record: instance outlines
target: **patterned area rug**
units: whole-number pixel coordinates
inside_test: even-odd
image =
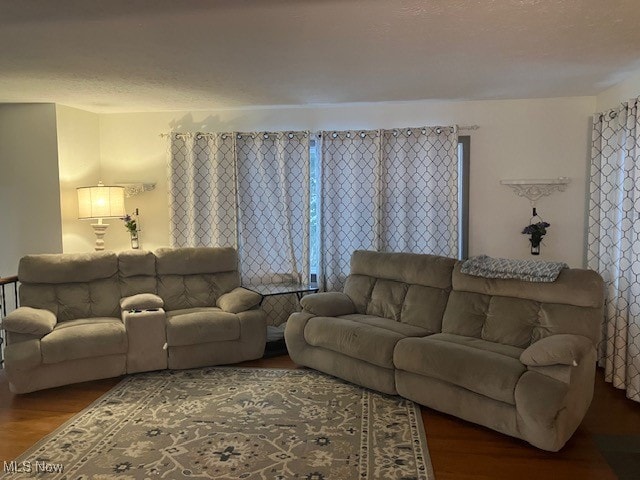
[[[34,478],[37,468],[49,470],[42,478],[107,479],[166,478],[303,480],[434,479],[419,408],[408,400],[373,392],[311,370],[281,370],[220,367],[181,371],[166,371],[130,376],[93,404],[18,458],[13,465],[18,471],[10,478]]]

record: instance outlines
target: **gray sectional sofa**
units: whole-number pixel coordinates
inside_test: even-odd
[[[585,415],[593,396],[596,350],[603,315],[604,291],[601,276],[590,270],[564,269],[554,283],[539,283],[474,277],[460,273],[461,261],[428,255],[358,251],[352,257],[350,274],[343,291],[308,295],[301,300],[302,311],[291,315],[284,333],[290,356],[295,362],[382,392],[401,395],[424,405],[527,441],[539,449],[558,451],[572,435]]]
[[[229,248],[158,249],[155,253],[140,251],[113,253],[33,255],[22,258],[19,264],[20,307],[3,319],[2,328],[6,331],[5,368],[11,391],[21,393],[77,382],[118,376],[129,373],[170,368],[178,369],[238,362],[262,357],[266,341],[266,321],[264,312],[259,307],[260,295],[240,287],[236,251]]]

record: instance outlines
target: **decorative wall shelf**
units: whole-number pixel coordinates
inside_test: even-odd
[[[566,177],[559,177],[555,179],[528,179],[500,180],[501,184],[511,187],[517,196],[528,198],[532,207],[536,207],[536,203],[541,197],[550,195],[556,191],[564,191],[570,182],[570,178]]]
[[[117,183],[118,186],[124,187],[125,197],[129,198],[137,195],[144,192],[154,190],[156,186],[156,183]]]

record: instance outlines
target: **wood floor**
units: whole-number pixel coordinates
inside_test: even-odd
[[[523,442],[423,407],[423,416],[431,459],[437,480],[491,479],[496,480],[560,479],[605,480],[617,478],[595,446],[594,435],[640,435],[640,405],[626,399],[623,392],[615,389],[604,382],[602,372],[598,370],[594,399],[585,421],[560,453],[549,453],[538,450]],[[52,431],[118,383],[119,379],[110,379],[56,388],[24,395],[10,394],[4,373],[0,373],[0,461],[13,459],[41,438]],[[247,362],[242,366],[273,368],[296,368],[287,355],[270,359]]]

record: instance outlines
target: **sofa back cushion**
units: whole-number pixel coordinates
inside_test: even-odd
[[[601,277],[595,271],[576,269],[564,269],[555,282],[541,283],[516,280],[491,279],[463,274],[459,271],[462,262],[458,262],[453,271],[453,290],[450,295],[443,319],[442,332],[473,337],[521,348],[525,348],[539,339],[554,334],[576,334],[588,337],[596,344],[599,339],[604,299],[604,289]]]
[[[27,255],[19,261],[18,275],[20,284],[20,305],[49,310],[55,314],[59,322],[81,318],[104,317],[120,317],[119,301],[121,296],[118,281],[118,260],[116,254],[111,252],[98,252],[85,254],[55,254]]]
[[[157,293],[165,302],[165,310],[169,311],[197,307],[215,306],[219,296],[232,290],[240,285],[237,254],[234,248],[192,247],[183,248],[161,248],[156,251]]]
[[[155,255],[151,252],[140,250],[126,250],[118,254],[118,274],[121,293],[122,298],[142,293],[157,293],[156,260]]]
[[[440,332],[442,319],[451,287],[451,273],[456,260],[444,257],[422,254],[398,253],[384,253],[368,251],[355,251],[351,259],[351,270],[343,291],[353,300],[358,313],[378,316],[424,328],[431,332]]]

